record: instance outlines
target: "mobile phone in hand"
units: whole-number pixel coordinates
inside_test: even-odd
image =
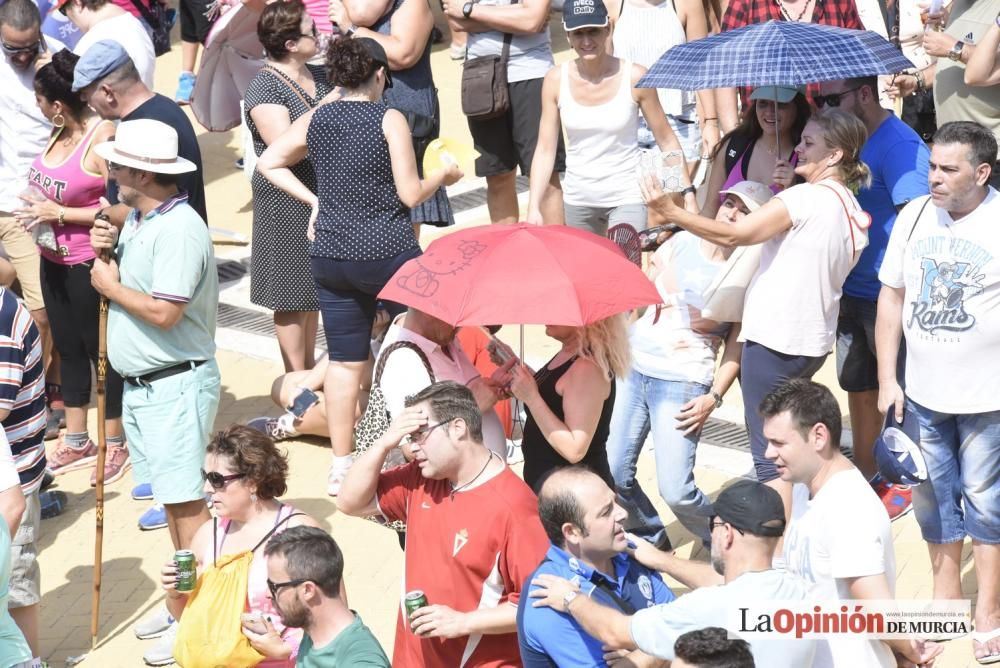
[[[288,410],[298,419],[302,419],[308,409],[315,405],[319,402],[319,396],[314,392],[306,388],[302,388],[300,393],[296,396]]]

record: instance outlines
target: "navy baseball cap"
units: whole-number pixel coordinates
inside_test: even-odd
[[[609,16],[603,0],[566,0],[563,6],[563,22],[564,28],[567,32],[589,27],[604,27],[609,25]]]
[[[895,419],[895,410],[891,405],[887,413],[884,430],[874,444],[874,453],[878,470],[885,479],[895,484],[915,485],[926,481],[928,476],[926,463],[918,445],[920,440],[920,428],[916,413],[912,411],[905,412],[902,424]]]
[[[776,490],[755,480],[741,479],[724,488],[719,494],[712,506],[711,514],[736,528],[761,537],[782,537],[785,527],[785,511],[781,497]]]
[[[112,40],[102,40],[93,44],[79,59],[74,69],[74,77],[71,91],[76,92],[103,78],[116,70],[131,60],[124,48],[119,42]]]

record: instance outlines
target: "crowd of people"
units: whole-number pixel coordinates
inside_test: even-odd
[[[391,666],[932,666],[949,637],[881,639],[847,635],[791,640],[734,632],[729,614],[741,601],[892,601],[898,572],[891,522],[912,511],[930,555],[934,601],[962,600],[963,544],[970,538],[975,572],[972,654],[981,665],[1000,661],[1000,377],[989,361],[1000,276],[995,257],[1000,117],[1000,0],[953,0],[932,17],[913,0],[722,1],[606,0],[441,1],[440,13],[463,71],[462,98],[492,224],[521,219],[515,175],[528,175],[527,223],[570,226],[592,235],[665,226],[643,262],[661,303],[576,326],[544,323],[559,351],[536,371],[493,336],[498,328],[463,327],[377,296],[403,265],[421,255],[420,227],[455,224],[447,189],[465,176],[455,163],[425,173],[423,154],[443,130],[430,46],[443,35],[426,0],[254,0],[262,65],[242,96],[253,206],[251,301],[272,312],[284,373],[269,390],[282,415],[239,425],[216,425],[222,379],[215,355],[219,293],[198,138],[182,106],[193,99],[197,53],[223,3],[180,0],[182,73],[173,99],[154,91],[153,76],[172,8],[140,0],[5,0],[0,7],[0,418],[0,664],[25,668],[43,666],[39,631],[41,519],[64,511],[65,496],[49,487],[65,472],[94,468],[99,448],[87,429],[94,373],[106,352],[104,484],[114,484],[132,471],[132,498],[153,501],[139,528],[167,528],[174,553],[160,569],[165,603],[135,625],[147,665],[389,666],[383,647],[349,604],[343,577],[346,554],[315,518],[280,500],[289,487],[287,455],[275,442],[307,435],[330,441],[327,491],[343,514],[375,520],[397,533],[404,562]],[[671,46],[768,20],[811,22],[881,33],[912,60],[911,71],[790,86],[684,91],[638,87],[647,69]],[[701,431],[738,380],[755,476],[727,484],[713,501],[695,482]],[[921,464],[917,480],[879,464],[885,421],[913,424],[910,457]],[[652,441],[658,494],[680,524],[672,528],[637,480],[639,454]],[[848,440],[834,393],[812,380],[832,352],[851,421]],[[554,66],[551,35],[560,18],[575,58]],[[690,536],[705,547],[710,561],[679,558],[672,545]],[[208,650],[200,634],[215,623],[226,629]],[[181,552],[190,551],[198,588],[189,585]],[[669,186],[650,165],[671,165],[676,183]],[[101,304],[107,305],[107,348],[101,351]],[[326,354],[314,355],[322,321]]]

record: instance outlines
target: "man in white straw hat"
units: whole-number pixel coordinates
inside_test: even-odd
[[[196,529],[210,518],[201,492],[205,449],[218,406],[220,383],[214,345],[218,292],[212,245],[206,223],[187,202],[187,194],[178,190],[178,176],[196,169],[194,162],[178,157],[178,132],[161,121],[142,119],[120,123],[114,140],[95,146],[96,154],[107,160],[110,174],[118,181],[120,201],[131,208],[120,234],[108,221],[96,219],[90,238],[97,253],[115,248],[113,258],[95,260],[91,278],[95,289],[110,300],[108,323],[109,362],[124,377],[123,420],[137,483],[151,483],[155,502],[164,504],[174,549],[188,549]]]

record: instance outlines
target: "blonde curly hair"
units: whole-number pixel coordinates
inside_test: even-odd
[[[595,322],[577,329],[576,354],[593,362],[609,377],[623,377],[630,367],[631,361],[625,314],[619,314]]]

